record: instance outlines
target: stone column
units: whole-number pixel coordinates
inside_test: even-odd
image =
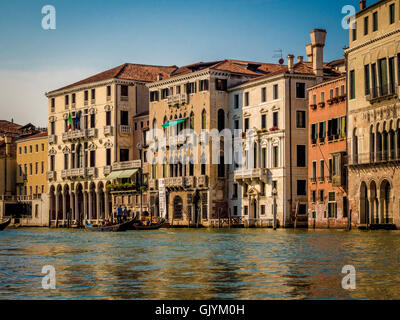
[[[109,213],[109,194],[107,191],[105,194],[105,219],[109,219],[110,218]]]
[[[79,213],[78,198],[78,194],[76,191],[75,196],[75,213],[74,217],[75,221],[78,221],[79,219]]]
[[[65,223],[66,219],[66,213],[67,215],[66,208],[66,195],[64,192],[62,196],[63,196],[63,223]]]
[[[56,193],[55,200],[55,211],[56,215],[55,217],[56,221],[58,221],[59,207],[59,195],[60,194]]]
[[[88,216],[88,212],[87,208],[88,202],[87,200],[88,196],[87,192],[83,192],[84,205],[82,206],[84,206],[83,211],[84,209],[84,219],[88,220],[89,219]]]
[[[74,199],[72,191],[70,194],[70,214],[69,218],[71,219],[71,223],[74,218]]]
[[[97,223],[98,223],[101,217],[101,203],[100,198],[101,192],[99,191],[97,191],[96,196],[96,214],[97,212],[96,217]]]
[[[93,217],[93,194],[91,190],[88,193],[89,201],[88,206],[89,204],[89,219],[90,221]]]

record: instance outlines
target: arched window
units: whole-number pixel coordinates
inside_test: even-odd
[[[189,120],[189,129],[195,130],[194,129],[194,114],[195,113],[191,112]]]
[[[178,196],[176,196],[173,201],[174,207],[174,214],[173,218],[176,219],[182,219],[182,215],[183,203],[182,198]]]
[[[78,163],[78,168],[83,168],[84,166],[84,151],[80,143],[77,147]]]
[[[219,109],[218,112],[218,131],[221,131],[225,129],[225,113],[223,109]]]
[[[204,109],[202,112],[202,128],[203,130],[207,128],[206,112]]]
[[[356,134],[357,129],[355,128],[353,131],[353,163],[358,163],[358,138]]]
[[[154,117],[152,125],[153,132],[152,134],[154,139],[156,136],[156,132],[155,134],[157,127],[157,122],[155,118]]]

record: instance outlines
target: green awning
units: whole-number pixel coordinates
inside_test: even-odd
[[[137,173],[139,169],[134,169],[130,170],[114,171],[113,172],[105,178],[108,180],[113,180],[117,179],[130,178]]]
[[[163,128],[170,127],[177,125],[186,121],[186,119],[181,119],[179,120],[178,120],[167,122],[162,125]]]

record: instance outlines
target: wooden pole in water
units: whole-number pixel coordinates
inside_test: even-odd
[[[229,208],[228,211],[228,226],[230,230],[231,227],[231,208]]]

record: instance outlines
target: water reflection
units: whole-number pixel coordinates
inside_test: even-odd
[[[37,229],[4,230],[0,235],[0,298],[5,299],[224,299],[400,299],[398,263],[400,247],[400,232],[368,232],[268,230],[160,230],[152,232],[102,233],[91,233],[84,231]],[[341,286],[343,265],[354,265],[357,271],[357,289],[353,291],[344,291]],[[57,290],[47,291],[41,288],[43,265],[54,265],[57,273]]]

